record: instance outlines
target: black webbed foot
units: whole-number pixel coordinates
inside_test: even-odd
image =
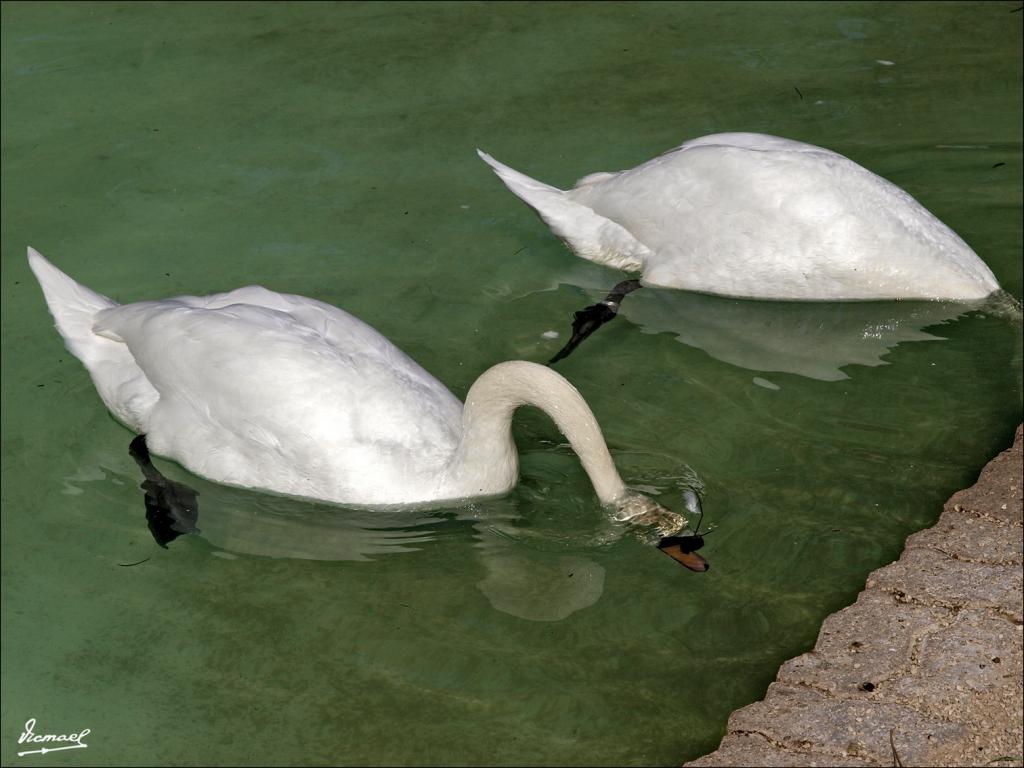
[[[559,352],[549,360],[549,366],[567,357],[585,339],[602,325],[616,317],[621,302],[625,295],[641,287],[639,280],[627,280],[616,285],[603,301],[594,304],[574,313],[571,338]]]
[[[574,319],[572,325],[572,336],[563,348],[549,360],[549,365],[555,363],[568,356],[586,338],[605,323],[615,318],[617,311],[617,307],[613,309],[606,302],[599,302],[574,313]]]
[[[198,532],[196,525],[198,514],[197,492],[185,485],[168,479],[152,464],[144,435],[138,435],[130,444],[129,453],[142,470],[145,480],[140,486],[145,492],[144,500],[148,527],[155,541],[163,548],[167,548],[167,544],[183,534]]]

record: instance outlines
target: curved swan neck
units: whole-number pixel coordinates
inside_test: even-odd
[[[626,488],[614,465],[595,417],[579,392],[564,378],[545,366],[523,361],[511,361],[496,365],[483,373],[472,386],[467,394],[463,414],[463,436],[449,469],[460,483],[475,485],[469,492],[502,492],[513,486],[518,469],[518,457],[511,433],[511,422],[514,411],[523,404],[538,407],[551,417],[576,452],[602,504],[612,504],[626,495]]]

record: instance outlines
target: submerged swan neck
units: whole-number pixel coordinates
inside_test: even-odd
[[[504,492],[513,486],[518,472],[518,456],[511,432],[511,421],[515,410],[524,404],[538,407],[551,417],[577,454],[594,487],[596,493],[602,504],[611,504],[621,500],[628,492],[614,465],[595,417],[579,392],[564,378],[545,366],[523,361],[510,361],[492,367],[478,378],[467,394],[463,414],[463,437],[450,466],[451,473],[462,483],[474,485],[466,490],[471,494]]]

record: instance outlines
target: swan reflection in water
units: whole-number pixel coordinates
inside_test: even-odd
[[[437,537],[439,528],[452,523],[453,512],[411,508],[387,510],[338,509],[321,503],[220,486],[190,475],[188,483],[169,478],[152,462],[143,435],[133,439],[128,452],[142,470],[146,520],[153,539],[163,548],[184,534],[197,534],[219,550],[247,556],[330,561],[368,561],[382,555],[414,551]],[[512,523],[520,515],[512,498],[489,499],[486,510],[474,503],[455,511],[454,520],[473,523],[476,549],[485,573],[476,586],[496,610],[532,621],[558,621],[598,602],[604,590],[605,570],[600,564],[584,556],[551,550],[564,544],[543,533],[532,535]],[[622,525],[605,518],[604,526],[591,536],[596,545],[621,537]],[[696,494],[689,490],[685,505],[693,513]],[[182,471],[165,461],[160,464],[175,476]],[[548,457],[558,465],[561,457]]]
[[[739,299],[668,289],[647,288],[630,293],[617,309],[619,314],[646,333],[671,333],[683,344],[701,349],[715,359],[757,372],[791,373],[822,381],[836,381],[851,378],[847,365],[878,366],[887,364],[883,357],[900,343],[944,340],[938,327],[975,311],[1020,318],[1020,306],[1011,296],[1001,293],[980,301],[783,302]],[[607,284],[580,269],[567,283],[600,294],[607,292]],[[600,335],[573,354],[599,354]]]

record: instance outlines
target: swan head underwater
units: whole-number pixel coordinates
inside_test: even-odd
[[[376,330],[343,310],[316,300],[251,286],[203,297],[187,296],[122,305],[74,281],[30,247],[27,257],[66,346],[85,366],[110,414],[144,439],[145,450],[175,461],[196,474],[224,484],[359,507],[438,506],[470,498],[501,495],[512,489],[518,480],[518,452],[510,430],[513,414],[522,404],[538,407],[553,419],[578,456],[598,498],[615,520],[627,523],[663,544],[687,527],[685,518],[626,486],[615,467],[595,417],[577,388],[548,367],[525,361],[502,362],[483,372],[470,388],[464,405],[444,386]],[[692,570],[707,570],[693,548],[680,559],[673,540],[661,548]]]

